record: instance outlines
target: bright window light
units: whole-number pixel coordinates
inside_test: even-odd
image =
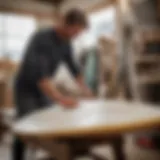
[[[79,48],[84,47],[84,48],[89,47],[91,47],[95,45],[99,37],[103,36],[112,37],[114,36],[115,30],[115,12],[116,12],[114,7],[110,7],[102,10],[98,12],[92,13],[94,14],[89,15],[88,20],[89,18],[89,29],[79,37],[75,40],[76,47],[80,46],[79,47]]]
[[[24,50],[27,40],[35,30],[36,28],[36,22],[34,18],[32,17],[26,16],[22,16],[15,14],[0,13],[0,54],[0,58],[8,58],[12,60],[18,61],[22,58]]]

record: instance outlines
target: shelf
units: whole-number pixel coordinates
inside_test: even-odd
[[[135,59],[136,63],[160,63],[160,59],[160,53],[158,53],[153,55],[148,55],[144,54],[144,55],[135,56]],[[159,54],[158,56],[157,54],[158,54]]]
[[[157,75],[153,75],[155,76],[151,75],[140,76],[136,77],[138,78],[138,83],[141,84],[145,85],[146,84],[160,84],[160,75],[159,74]]]
[[[157,42],[158,41],[159,43],[160,39],[160,29],[155,29],[157,30],[151,29],[149,30],[147,30],[143,32],[143,38],[145,42]]]

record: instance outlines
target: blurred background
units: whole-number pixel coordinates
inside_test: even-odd
[[[16,72],[21,62],[26,45],[32,34],[34,32],[43,28],[52,27],[58,23],[59,17],[71,8],[81,8],[87,13],[89,22],[89,28],[81,35],[77,38],[73,40],[74,57],[81,67],[85,76],[86,83],[93,89],[97,97],[109,99],[123,99],[131,101],[141,101],[159,104],[160,100],[160,24],[160,0],[72,0],[1,0],[0,3],[0,141],[0,157],[4,160],[8,160],[10,151],[11,142],[8,129],[14,119],[15,111],[13,99],[14,96],[12,86]],[[129,160],[160,160],[159,152],[160,146],[160,130],[143,133],[137,133],[133,135],[127,135],[126,140]],[[80,90],[72,79],[63,63],[58,70],[54,80],[61,91],[65,94],[77,97],[81,96]]]

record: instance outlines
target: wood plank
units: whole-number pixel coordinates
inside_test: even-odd
[[[116,0],[107,0],[103,2],[91,7],[86,8],[86,12],[88,13],[97,12],[110,6],[110,5],[114,5],[115,1]]]
[[[160,41],[160,29],[148,29],[144,30],[142,34],[143,34],[143,38],[145,42],[146,44],[146,42],[150,42],[151,40],[151,42],[156,41]]]
[[[52,18],[53,20],[54,16],[54,11],[53,13],[49,13],[43,12],[45,13],[41,12],[33,11],[29,11],[19,8],[15,8],[17,9],[10,7],[4,7],[0,6],[0,12],[2,12],[7,13],[5,12],[10,13],[12,13],[24,15],[29,15],[34,16],[40,18]]]
[[[57,5],[61,4],[64,0],[33,0],[36,1],[43,2],[52,4],[53,5]]]
[[[139,83],[140,84],[144,84],[142,85],[149,84],[160,84],[160,75],[148,75],[144,76],[140,76],[136,79],[139,79],[137,80]]]
[[[160,53],[155,54],[154,52],[154,55],[144,55],[146,54],[143,55],[135,56],[135,59],[136,63],[160,63]]]

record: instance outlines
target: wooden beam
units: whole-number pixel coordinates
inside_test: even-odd
[[[34,16],[40,18],[54,18],[54,12],[52,13],[41,12],[37,11],[32,11],[26,10],[19,8],[15,8],[11,7],[7,6],[9,7],[0,6],[0,12],[8,13],[12,13],[24,15],[29,15]]]
[[[160,0],[157,0],[158,4],[158,8],[157,6],[158,10],[157,8],[158,12],[157,10],[158,14],[158,15],[160,19]]]
[[[65,0],[33,0],[36,1],[52,4],[50,5],[59,5]]]
[[[115,0],[107,0],[103,2],[91,7],[88,7],[86,10],[87,13],[97,12],[110,6],[111,5],[115,5],[113,4],[117,1]]]

